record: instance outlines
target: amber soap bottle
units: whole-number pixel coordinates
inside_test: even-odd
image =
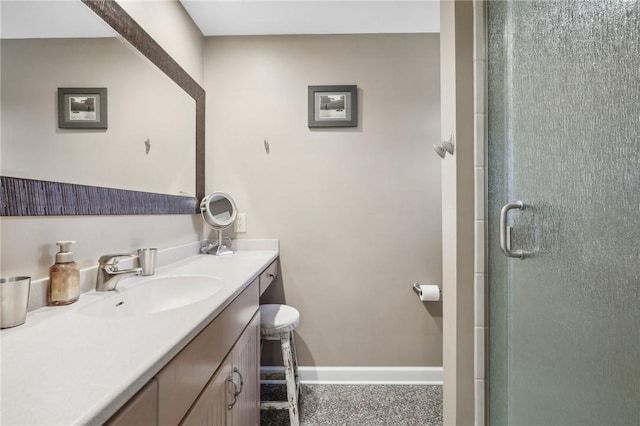
[[[56,255],[55,264],[50,267],[50,279],[47,297],[48,305],[67,305],[75,302],[79,299],[80,291],[80,276],[78,264],[74,261],[72,252],[70,252],[70,246],[76,241],[58,241],[59,251]]]

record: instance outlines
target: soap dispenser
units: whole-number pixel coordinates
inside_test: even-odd
[[[55,264],[50,267],[50,279],[47,297],[49,305],[67,305],[75,302],[79,299],[80,289],[80,276],[78,264],[73,259],[73,254],[70,250],[70,246],[76,241],[58,241],[59,251],[56,255]]]

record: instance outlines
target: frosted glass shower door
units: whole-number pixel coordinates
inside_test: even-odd
[[[640,0],[549,1],[488,1],[489,45],[489,293],[488,418],[491,425],[640,425]],[[509,211],[507,224],[511,229],[511,249],[530,252],[523,260],[504,256],[499,246],[499,215],[503,205],[522,199],[525,209]]]

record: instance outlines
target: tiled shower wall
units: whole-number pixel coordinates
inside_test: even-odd
[[[475,223],[475,260],[474,265],[475,335],[474,339],[475,361],[474,373],[475,379],[475,426],[485,426],[485,419],[486,371],[485,367],[486,315],[486,285],[487,281],[486,266],[486,231],[487,227],[486,200],[486,157],[487,87],[486,83],[487,67],[486,30],[486,9],[485,0],[474,0],[474,118],[474,131],[475,211],[474,215]]]

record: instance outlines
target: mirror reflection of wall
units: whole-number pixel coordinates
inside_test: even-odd
[[[195,196],[195,101],[154,65],[119,37],[97,16],[79,1],[16,2],[2,0],[2,122],[0,175],[177,195]],[[106,87],[108,91],[107,103],[109,119],[107,130],[58,128],[57,91],[58,87]],[[101,32],[83,29],[84,36],[78,37],[77,30],[90,19]],[[72,27],[75,34],[67,33]]]
[[[232,215],[233,208],[231,204],[227,198],[221,198],[216,200],[212,200],[209,204],[209,210],[215,221],[221,223],[225,223],[229,221]]]
[[[203,218],[206,224],[214,229],[219,230],[225,229],[231,225],[235,220],[237,213],[235,203],[230,195],[220,192],[214,192],[203,198],[200,204],[200,209]]]

